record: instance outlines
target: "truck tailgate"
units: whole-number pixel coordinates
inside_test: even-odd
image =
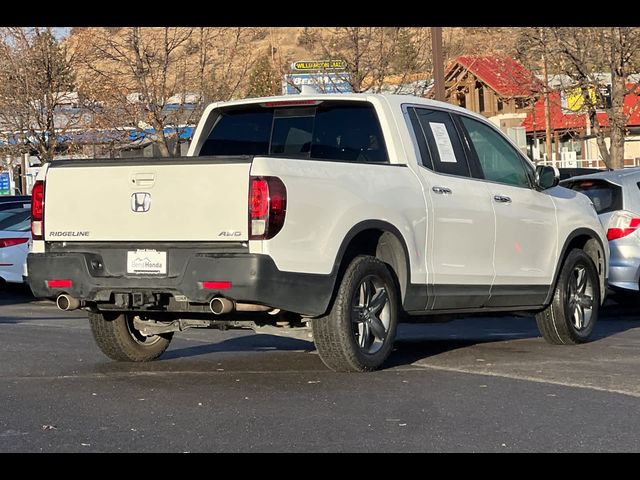
[[[52,241],[234,241],[248,240],[248,193],[251,158],[247,157],[229,159],[197,158],[65,161],[53,163],[46,175],[44,216],[45,240]]]

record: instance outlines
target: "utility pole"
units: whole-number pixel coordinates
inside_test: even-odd
[[[434,84],[435,99],[441,101],[445,101],[446,97],[444,81],[444,64],[442,38],[442,27],[431,27],[432,51],[433,72]]]
[[[540,37],[542,45],[542,60],[544,89],[543,94],[544,99],[545,135],[545,148],[547,157],[547,161],[551,161],[551,165],[556,166],[556,161],[558,158],[559,153],[557,151],[555,158],[552,154],[551,125],[551,117],[550,108],[549,91],[548,68],[546,50],[546,40],[544,27],[540,27]],[[558,149],[558,145],[556,143],[556,149]]]

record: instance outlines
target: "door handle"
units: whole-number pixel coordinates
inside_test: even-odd
[[[499,203],[511,203],[512,201],[510,197],[501,195],[494,195],[494,201],[498,202]]]
[[[433,188],[432,186],[432,191],[438,194],[449,195],[447,194],[452,194],[452,190],[450,188],[446,187],[444,187],[434,186]]]

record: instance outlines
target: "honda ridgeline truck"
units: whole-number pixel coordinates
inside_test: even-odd
[[[241,100],[209,105],[198,124],[187,157],[53,161],[40,171],[32,195],[32,251],[28,257],[28,280],[35,296],[55,299],[61,310],[86,309],[97,345],[110,358],[122,361],[149,361],[163,354],[175,332],[191,327],[252,328],[256,331],[312,338],[324,363],[335,371],[365,371],[379,368],[390,354],[399,322],[437,321],[454,316],[500,312],[533,313],[542,336],[554,345],[586,342],[593,329],[606,289],[608,244],[594,208],[586,195],[558,186],[557,169],[534,166],[508,138],[483,117],[452,105],[410,96],[355,94],[325,95],[318,94]]]

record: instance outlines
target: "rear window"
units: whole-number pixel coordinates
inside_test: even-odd
[[[364,102],[323,102],[317,106],[289,107],[265,107],[254,105],[222,109],[220,114],[201,150],[199,155],[251,155],[274,156],[355,162],[388,163],[388,155],[377,116],[372,105]]]
[[[610,212],[623,209],[623,201],[622,188],[607,181],[603,180],[588,180],[584,179],[566,183],[564,186],[585,194],[590,198],[593,203],[598,214]]]
[[[30,230],[30,209],[22,208],[17,208],[1,211],[0,212],[0,231],[18,231],[22,232]]]

